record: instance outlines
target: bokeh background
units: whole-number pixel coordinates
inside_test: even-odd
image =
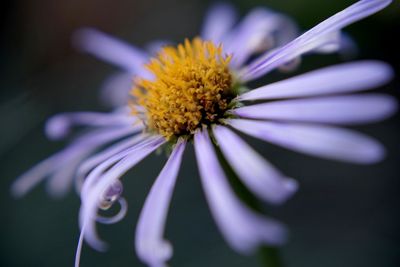
[[[107,76],[118,69],[72,49],[70,39],[73,31],[83,26],[92,26],[141,46],[155,39],[169,39],[178,42],[199,32],[203,16],[211,1],[190,0],[88,0],[84,1],[22,0],[1,1],[0,68],[0,200],[1,217],[0,230],[0,266],[72,266],[79,232],[77,222],[79,200],[73,190],[63,199],[54,199],[46,194],[46,186],[42,184],[22,199],[12,199],[9,189],[13,180],[31,166],[62,147],[64,143],[47,141],[43,133],[43,124],[47,117],[60,111],[92,110],[105,111],[98,98],[98,89]],[[364,166],[327,161],[305,156],[261,142],[246,138],[274,164],[300,183],[300,190],[290,201],[278,208],[266,205],[265,210],[274,217],[286,223],[291,231],[290,241],[280,250],[286,267],[361,267],[374,266],[391,267],[400,266],[399,202],[400,198],[399,163],[400,156],[399,115],[387,121],[356,128],[381,140],[388,149],[387,159],[379,164]],[[173,242],[175,251],[171,266],[258,266],[257,257],[240,256],[229,249],[218,232],[207,207],[199,181],[192,149],[188,149],[173,198],[167,225],[167,238]],[[129,203],[129,215],[120,223],[110,226],[100,226],[100,234],[112,245],[107,253],[98,253],[85,245],[80,266],[143,266],[135,256],[133,245],[135,224],[145,197],[166,158],[152,155],[124,177],[125,193]],[[357,58],[381,59],[388,62],[400,73],[400,6],[397,0],[387,9],[346,29],[360,46]],[[242,15],[254,7],[264,5],[292,16],[304,31],[355,1],[339,0],[232,0]],[[340,62],[338,55],[306,57],[297,73]],[[398,96],[400,85],[398,78],[380,90]],[[288,76],[274,74],[266,78],[265,82]]]

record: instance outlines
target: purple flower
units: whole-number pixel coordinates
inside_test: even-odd
[[[209,12],[201,37],[176,46],[163,46],[150,60],[146,53],[93,30],[86,29],[78,33],[81,47],[101,58],[123,67],[134,76],[133,95],[129,106],[121,107],[110,113],[97,113],[89,112],[60,114],[50,119],[46,127],[49,137],[56,140],[65,137],[74,125],[85,125],[90,128],[66,148],[34,167],[14,183],[13,192],[21,196],[46,176],[52,176],[49,182],[50,192],[57,195],[66,191],[74,176],[82,203],[79,220],[82,231],[79,248],[84,238],[94,249],[103,250],[108,246],[96,234],[96,223],[114,223],[124,216],[126,209],[120,177],[148,155],[167,144],[172,146],[172,153],[155,182],[146,200],[136,229],[135,246],[139,258],[150,266],[163,266],[172,255],[172,246],[162,237],[169,205],[184,151],[189,142],[193,141],[202,184],[211,212],[224,238],[233,249],[241,253],[250,253],[261,244],[280,245],[285,241],[286,228],[278,222],[254,212],[238,199],[230,187],[215,151],[217,147],[245,186],[258,197],[273,204],[281,204],[297,190],[297,183],[283,174],[250,147],[236,134],[235,130],[292,150],[324,158],[367,165],[379,161],[385,156],[384,148],[376,141],[359,133],[334,126],[366,123],[385,119],[397,110],[397,102],[390,96],[379,94],[347,95],[353,92],[375,88],[387,83],[393,76],[393,70],[385,63],[371,60],[344,64],[328,67],[250,90],[246,83],[288,64],[309,52],[338,50],[338,35],[343,27],[381,10],[391,2],[383,0],[362,0],[331,17],[291,41],[295,29],[291,21],[281,15],[262,9],[251,12],[238,26],[231,30],[234,20],[234,12],[230,6],[219,5]],[[98,215],[99,208],[106,209],[118,202],[122,210],[114,218],[103,218]],[[266,50],[248,64],[249,57],[261,50]]]
[[[244,64],[252,55],[276,48],[285,44],[297,37],[299,32],[297,26],[293,20],[286,16],[264,7],[257,7],[250,11],[240,22],[236,24],[237,18],[236,10],[232,6],[225,3],[213,5],[207,14],[201,33],[201,37],[206,40],[211,40],[216,44],[222,43],[226,53],[235,55],[232,60],[231,66],[237,68]],[[84,28],[75,33],[73,43],[78,49],[93,55],[118,67],[121,71],[114,74],[107,78],[101,88],[101,99],[106,105],[114,107],[124,105],[131,89],[133,75],[144,76],[148,75],[142,65],[163,46],[172,42],[164,40],[153,41],[147,45],[145,50],[138,49],[124,42],[92,28]],[[337,30],[318,39],[323,43],[310,51],[314,53],[329,53],[338,52],[345,55],[355,50],[355,46],[350,37]],[[299,56],[295,59],[280,66],[281,70],[291,70],[299,64]]]

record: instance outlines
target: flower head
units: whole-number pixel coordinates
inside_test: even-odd
[[[140,114],[140,110],[144,109],[142,116],[149,129],[164,136],[168,139],[193,133],[203,125],[211,125],[223,117],[231,101],[235,97],[233,76],[229,68],[230,56],[223,55],[222,47],[217,47],[210,41],[203,42],[199,37],[190,42],[188,39],[177,47],[166,47],[161,50],[155,59],[151,60],[147,67],[155,77],[151,79],[138,79],[133,90],[134,100],[133,111]]]
[[[292,150],[324,158],[363,164],[377,162],[384,157],[384,148],[372,138],[333,125],[357,124],[385,119],[396,111],[397,103],[392,97],[380,94],[346,95],[342,94],[369,89],[383,85],[392,78],[393,72],[387,64],[377,61],[362,61],[328,67],[250,90],[246,83],[290,63],[306,53],[323,49],[333,45],[333,38],[344,26],[378,11],[391,2],[382,0],[362,0],[326,20],[292,41],[285,34],[274,40],[273,35],[255,34],[253,30],[261,26],[260,21],[281,22],[283,18],[274,13],[256,11],[229,34],[233,16],[232,8],[220,5],[210,13],[201,38],[186,40],[183,44],[162,47],[156,55],[146,60],[142,53],[93,30],[85,30],[80,33],[85,49],[107,60],[118,64],[135,73],[130,105],[107,114],[88,113],[62,114],[50,120],[47,128],[53,138],[62,138],[73,124],[83,124],[94,128],[76,140],[68,147],[35,167],[14,184],[14,192],[23,194],[45,175],[53,175],[53,190],[66,188],[66,173],[71,176],[76,171],[78,190],[81,197],[80,224],[83,238],[96,249],[104,250],[107,246],[96,234],[96,222],[111,223],[122,218],[126,210],[120,177],[144,158],[167,143],[173,146],[171,155],[155,182],[146,200],[136,229],[135,248],[141,260],[151,266],[163,266],[172,255],[172,247],[163,237],[166,216],[185,148],[193,140],[202,185],[213,216],[225,239],[232,248],[241,253],[250,253],[261,244],[281,245],[285,240],[286,230],[279,222],[256,213],[239,200],[230,187],[215,150],[219,150],[243,184],[258,197],[274,204],[281,204],[297,190],[297,183],[280,172],[240,138],[235,130]],[[107,209],[115,203],[121,203],[121,211],[115,218],[101,218],[98,213],[99,208]],[[246,66],[250,55],[265,49],[269,48]],[[111,142],[115,143],[95,153],[102,146]],[[278,46],[265,46],[267,39]]]

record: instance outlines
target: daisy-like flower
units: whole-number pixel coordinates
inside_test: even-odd
[[[224,238],[233,249],[241,253],[250,253],[262,244],[278,245],[285,241],[286,230],[280,223],[255,212],[239,200],[231,189],[216,153],[217,148],[245,186],[258,197],[273,204],[282,203],[296,191],[297,184],[274,167],[248,145],[236,134],[235,130],[292,150],[323,158],[363,164],[374,163],[384,158],[384,149],[378,142],[362,134],[334,126],[372,122],[384,119],[396,111],[397,103],[392,97],[380,94],[347,95],[349,93],[370,89],[383,85],[393,77],[393,71],[387,64],[377,61],[361,61],[328,67],[250,90],[247,83],[291,62],[306,53],[332,45],[332,37],[344,27],[380,10],[389,4],[390,0],[362,0],[334,15],[292,41],[263,53],[253,61],[245,65],[250,55],[257,51],[252,45],[247,44],[249,27],[238,28],[236,33],[224,38],[231,16],[228,12],[222,12],[223,16],[210,15],[210,27],[206,26],[201,38],[186,40],[183,44],[162,47],[152,59],[134,57],[144,53],[106,38],[102,39],[104,59],[136,68],[130,105],[105,114],[89,112],[57,115],[47,123],[47,132],[55,139],[64,137],[73,125],[86,125],[93,129],[76,139],[70,146],[41,163],[15,182],[13,189],[16,194],[23,194],[46,175],[51,175],[51,192],[63,191],[72,180],[67,178],[76,172],[76,179],[82,202],[79,219],[82,232],[79,247],[84,239],[95,249],[104,250],[107,246],[96,234],[96,222],[113,223],[122,218],[126,211],[126,203],[122,196],[123,184],[119,181],[123,174],[151,153],[167,145],[173,149],[168,160],[157,178],[144,204],[136,230],[135,245],[139,258],[150,266],[163,266],[172,255],[172,247],[163,237],[166,216],[185,148],[193,140],[202,185],[212,214]],[[121,212],[112,218],[103,218],[98,213],[98,209],[107,209],[115,203],[121,203]],[[102,44],[95,46],[97,56],[102,54]],[[113,142],[108,148],[103,145]],[[97,37],[105,37],[92,32]],[[110,45],[116,49],[109,51]],[[134,64],[129,59],[137,59]]]
[[[226,3],[220,3],[212,6],[208,12],[200,34],[202,39],[211,41],[215,44],[223,44],[224,53],[235,55],[231,60],[230,67],[239,69],[252,55],[276,48],[285,44],[297,37],[299,32],[296,24],[291,18],[264,7],[257,7],[250,11],[240,22],[236,23],[237,13],[234,7]],[[76,32],[73,44],[80,50],[93,55],[116,66],[121,70],[107,78],[101,88],[101,101],[112,107],[126,105],[126,100],[131,90],[133,76],[148,77],[148,71],[142,67],[147,62],[149,57],[155,56],[161,47],[173,42],[162,40],[154,41],[148,44],[145,50],[128,45],[122,41],[91,28],[85,28]],[[321,44],[308,52],[328,54],[329,53],[338,52],[343,55],[350,54],[356,49],[353,40],[339,30],[318,38]],[[299,64],[300,58],[296,56],[295,60],[279,66],[279,70],[291,70]]]

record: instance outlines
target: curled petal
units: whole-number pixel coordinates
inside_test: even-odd
[[[172,247],[168,241],[164,240],[163,235],[168,210],[172,194],[176,181],[186,142],[182,140],[179,140],[169,159],[153,185],[151,190],[147,197],[139,218],[136,231],[135,244],[137,253],[140,259],[151,267],[157,267],[166,266],[165,263],[172,255]]]
[[[392,68],[384,62],[370,60],[341,64],[324,68],[281,81],[266,85],[250,91],[239,96],[238,100],[262,100],[303,97],[345,93],[366,90],[380,86],[386,83],[392,79],[394,75]]]
[[[383,159],[385,154],[385,150],[380,143],[371,138],[356,132],[349,130],[330,126],[302,124],[298,123],[286,123],[255,121],[240,119],[233,119],[225,121],[230,125],[238,130],[255,137],[287,148],[292,150],[319,157],[330,159],[361,164],[368,164],[375,163]]]
[[[247,106],[236,109],[230,113],[241,117],[257,119],[287,120],[324,123],[341,124],[358,124],[376,122],[384,119],[394,114],[397,109],[397,101],[391,96],[380,94],[364,94],[366,95],[335,96],[305,99],[287,100]]]
[[[266,244],[279,245],[283,243],[286,238],[286,229],[279,223],[254,212],[245,206],[234,194],[230,187],[217,158],[206,130],[195,134],[194,139],[195,151],[202,184],[211,212],[217,224],[225,239],[232,248],[239,252],[247,254],[253,252],[260,245],[266,243]]]
[[[254,194],[263,199],[276,204],[282,203],[295,192],[298,186],[296,181],[292,179],[284,177],[277,169],[268,162],[228,128],[223,126],[216,126],[213,131],[216,139],[224,155],[241,180]]]
[[[99,215],[95,218],[97,222],[104,224],[113,224],[118,222],[122,220],[125,216],[127,212],[128,207],[127,203],[125,199],[121,197],[119,197],[118,200],[117,200],[120,206],[120,209],[118,213],[110,217],[104,217]]]
[[[240,75],[240,79],[243,81],[247,81],[255,79],[288,62],[299,56],[323,45],[326,40],[327,35],[338,31],[352,23],[373,14],[382,9],[391,3],[391,0],[361,0],[327,19],[303,34],[291,42],[271,53],[268,52],[261,56],[243,70]]]
[[[107,247],[106,243],[99,238],[96,231],[95,220],[97,216],[97,212],[102,200],[101,196],[127,171],[159,147],[166,141],[161,137],[153,137],[135,146],[112,157],[101,164],[91,172],[85,182],[81,192],[81,197],[82,203],[79,216],[80,226],[85,229],[84,233],[84,237],[88,244],[97,250],[104,251]]]

